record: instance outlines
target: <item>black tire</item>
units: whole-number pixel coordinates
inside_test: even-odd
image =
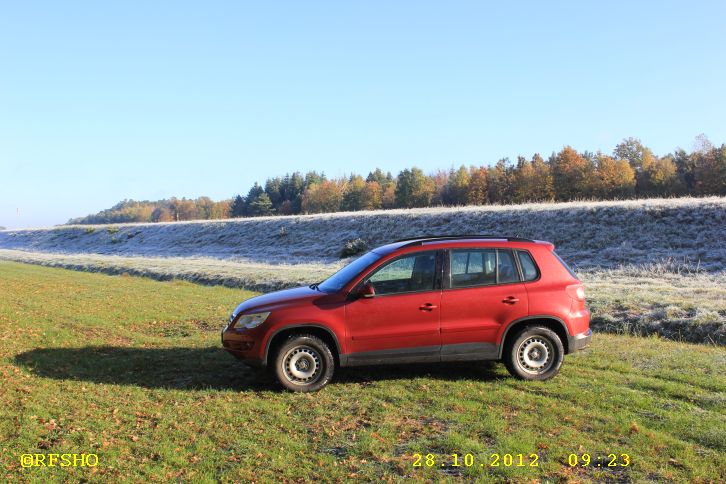
[[[561,339],[555,332],[548,328],[540,326],[527,326],[510,339],[503,356],[504,363],[511,375],[524,380],[547,380],[558,374],[564,358],[564,349]]]
[[[335,368],[335,361],[330,348],[324,341],[314,335],[306,334],[291,335],[279,348],[274,359],[274,372],[281,385],[290,391],[301,392],[312,392],[321,389],[332,379]]]

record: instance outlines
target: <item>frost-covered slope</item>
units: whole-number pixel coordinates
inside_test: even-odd
[[[46,229],[0,230],[0,248],[55,253],[89,253],[134,256],[203,257],[247,260],[272,263],[329,262],[337,259],[346,241],[362,237],[373,247],[396,239],[427,234],[470,234],[477,233],[517,235],[553,241],[564,258],[581,267],[643,263],[666,258],[686,259],[708,270],[722,270],[726,265],[726,197],[713,197],[611,202],[577,202],[554,204],[400,210],[317,215],[156,224],[132,224],[101,226],[68,226]]]

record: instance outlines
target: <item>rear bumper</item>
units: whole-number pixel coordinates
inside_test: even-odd
[[[573,336],[568,336],[568,347],[569,353],[582,349],[589,345],[592,339],[592,330],[588,329],[586,332],[577,334]]]

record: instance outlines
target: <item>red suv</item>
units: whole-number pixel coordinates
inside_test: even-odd
[[[271,293],[246,300],[235,309],[222,333],[223,347],[239,359],[253,365],[271,368],[285,388],[295,391],[316,391],[330,381],[336,367],[393,363],[502,360],[512,375],[527,380],[545,380],[557,375],[565,355],[586,346],[592,339],[583,286],[574,273],[554,251],[551,243],[520,238],[481,236],[442,236],[401,240],[366,253],[321,283]]]

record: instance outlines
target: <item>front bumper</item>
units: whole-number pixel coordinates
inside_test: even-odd
[[[571,336],[568,335],[568,347],[569,353],[582,349],[589,345],[592,339],[592,330],[588,328],[588,331]]]
[[[251,366],[262,366],[262,359],[259,354],[260,344],[259,339],[250,334],[250,331],[242,329],[238,330],[227,325],[221,332],[221,340],[223,348],[235,357]]]

